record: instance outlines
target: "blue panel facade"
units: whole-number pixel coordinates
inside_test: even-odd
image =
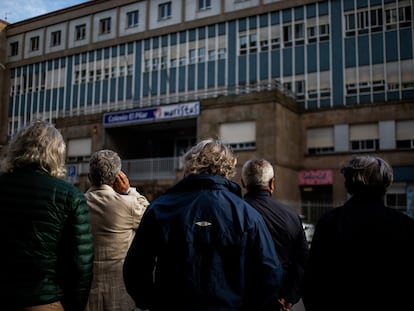
[[[300,47],[295,47],[295,74],[300,75],[305,73],[305,65],[304,61],[305,59],[304,50],[304,46],[298,46]]]
[[[370,51],[369,40],[368,36],[362,36],[358,38],[358,60],[359,66],[365,66],[370,64]]]
[[[283,67],[283,71],[282,71],[284,76],[290,76],[293,74],[292,67],[292,48],[287,48],[282,51],[283,57],[283,61],[282,65]]]
[[[307,71],[308,73],[312,73],[317,72],[317,63],[318,65],[317,58],[317,45],[315,44],[311,44],[307,46]]]
[[[236,31],[236,24],[233,20],[228,23],[228,43],[227,47],[228,51],[228,57],[227,61],[228,65],[227,64],[228,70],[228,78],[227,80],[228,86],[235,86],[236,84],[235,73],[234,69],[236,65],[237,54],[236,49],[236,39],[238,35]],[[220,77],[220,74],[217,76]]]
[[[413,57],[413,48],[412,50],[413,44],[413,30],[411,29],[403,29],[401,30],[400,31],[400,58],[401,60],[412,59]]]
[[[372,54],[372,63],[375,64],[383,63],[384,61],[384,51],[383,46],[384,42],[382,34],[372,34],[371,38]]]
[[[88,106],[132,101],[136,105],[158,97],[175,96],[188,91],[213,91],[217,88],[230,88],[263,82],[270,78],[290,83],[295,90],[299,84],[302,91],[299,106],[303,109],[314,109],[344,105],[355,105],[367,103],[413,99],[414,82],[405,64],[412,65],[413,53],[413,40],[412,1],[380,0],[330,0],[295,6],[248,16],[237,13],[238,19],[209,24],[201,27],[160,34],[146,39],[132,39],[128,42],[85,52],[83,48],[77,54],[19,67],[11,71],[12,86],[23,89],[10,96],[10,113],[19,116],[52,108],[68,112]],[[318,81],[324,85],[309,93],[306,77],[311,74],[330,81]],[[27,90],[34,79],[42,79],[42,90]],[[394,23],[391,18],[393,7],[398,8],[410,6],[404,11],[398,11]],[[190,63],[188,45],[200,54]],[[247,42],[242,49],[240,36],[244,36]],[[49,102],[57,100],[58,106],[51,108]],[[94,80],[93,76],[99,70],[99,79]],[[57,80],[57,71],[64,75]],[[383,63],[384,67],[383,74],[380,68]],[[398,64],[404,60],[404,67]]]

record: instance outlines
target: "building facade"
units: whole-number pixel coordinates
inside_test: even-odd
[[[313,223],[323,211],[343,202],[347,198],[339,170],[341,163],[355,153],[369,153],[384,157],[394,166],[395,182],[386,198],[388,204],[409,212],[414,190],[414,113],[413,0],[330,0],[326,1],[250,0],[179,0],[113,1],[95,0],[13,24],[2,23],[0,57],[1,106],[0,137],[2,145],[20,128],[34,119],[41,118],[55,123],[63,133],[68,145],[68,179],[82,188],[86,188],[87,162],[91,153],[102,148],[113,148],[121,154],[127,174],[150,198],[156,196],[180,177],[181,155],[199,139],[210,136],[218,137],[233,147],[239,158],[239,168],[250,157],[265,157],[276,167],[277,187],[276,196],[304,214]]]

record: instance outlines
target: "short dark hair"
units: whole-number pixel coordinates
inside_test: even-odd
[[[351,194],[366,192],[379,195],[384,195],[393,181],[393,172],[391,166],[384,160],[378,157],[372,156],[355,156],[341,167],[341,172],[345,178],[345,186],[348,192]]]

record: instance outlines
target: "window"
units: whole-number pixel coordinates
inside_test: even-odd
[[[198,0],[198,8],[200,11],[203,10],[211,9],[211,0]]]
[[[220,135],[221,139],[225,144],[229,145],[234,150],[251,150],[256,148],[256,125],[255,121],[249,121],[245,122],[226,123],[220,125]]]
[[[267,39],[263,39],[265,40],[261,40],[260,43],[260,50],[263,51],[267,51],[268,49],[269,44]]]
[[[14,56],[18,55],[19,47],[19,42],[15,41],[17,42],[12,42],[10,45],[10,56]]]
[[[239,43],[240,55],[244,55],[248,52],[246,51],[249,50],[249,53],[253,53],[257,52],[257,34],[252,34],[248,36],[244,35],[240,36]]]
[[[122,66],[122,64],[119,68],[119,76],[121,77],[126,75],[126,66]]]
[[[257,34],[251,34],[249,37],[249,48],[250,48],[249,52],[252,53],[256,53],[257,51]]]
[[[334,131],[332,127],[325,127],[323,128],[319,128],[307,129],[307,148],[308,154],[319,154],[334,153]]]
[[[167,66],[167,56],[163,55],[162,57],[161,55],[161,60],[160,67],[161,69],[165,69]]]
[[[399,17],[400,27],[409,27],[411,26],[412,14],[411,16],[412,9],[411,11],[411,6],[405,6],[399,8]]]
[[[329,35],[330,31],[329,24],[322,24],[320,25],[319,26],[319,40],[322,41],[327,40],[329,39]]]
[[[184,56],[183,56],[179,58],[179,66],[185,66],[187,61],[186,57]]]
[[[405,212],[407,208],[407,199],[406,184],[404,183],[393,183],[389,188],[385,196],[385,203],[386,205],[394,208],[403,212]]]
[[[315,26],[311,26],[307,27],[307,34],[308,42],[315,42],[317,39],[317,27]]]
[[[305,98],[305,81],[303,80],[297,80],[299,81],[295,81],[295,91],[296,99],[300,100],[304,100]]]
[[[218,51],[218,59],[225,59],[226,55],[226,49],[224,48],[219,48]]]
[[[151,69],[151,59],[145,59],[145,63],[144,67],[146,72],[150,71]]]
[[[365,9],[359,11],[355,13],[350,13],[345,15],[345,21],[346,33],[348,36],[355,35],[355,30],[358,30],[358,34],[364,34],[370,31],[375,32],[382,31],[383,19],[383,12],[382,8],[374,8],[370,10]],[[390,12],[391,16],[393,14]]]
[[[215,60],[216,58],[216,51],[212,49],[213,50],[209,50],[208,53],[208,60],[211,61]]]
[[[111,78],[115,78],[118,77],[118,68],[115,66],[114,65],[111,69]]]
[[[196,51],[195,49],[191,49],[189,52],[190,64],[194,64],[196,61]]]
[[[198,62],[204,62],[205,60],[205,47],[202,47],[198,49]]]
[[[405,121],[397,121],[396,124],[396,145],[397,149],[414,149],[414,120],[407,120]]]
[[[131,64],[130,63],[127,67],[127,74],[128,76],[132,76],[134,72],[134,66]]]
[[[93,70],[90,70],[89,73],[89,82],[93,82],[94,80],[94,78],[95,74]]]
[[[96,81],[97,81],[101,80],[102,76],[102,70],[101,69],[97,69],[96,72]]]
[[[127,28],[131,28],[136,27],[138,26],[139,18],[139,12],[138,10],[134,10],[136,11],[127,12]]]
[[[355,22],[355,15],[354,13],[350,13],[345,15],[345,21],[346,33],[348,36],[356,34],[355,33],[355,27],[356,29]]]
[[[350,128],[349,138],[350,136],[350,145],[351,151],[375,151],[379,149],[379,143],[378,124],[360,124],[356,125],[350,125],[349,130]]]
[[[30,38],[30,50],[33,51],[38,51],[39,49],[39,36],[34,37]]]
[[[159,59],[157,58],[153,58],[152,61],[152,70],[158,70],[159,68]]]
[[[247,36],[243,35],[244,36],[240,36],[239,45],[240,55],[243,55],[247,53]]]
[[[81,24],[83,25],[77,25],[75,28],[75,40],[82,40],[86,38],[86,24]]]
[[[304,25],[303,23],[299,23],[294,25],[295,34],[295,42],[298,44],[304,43]]]
[[[105,18],[100,20],[100,34],[106,34],[111,32],[111,18],[109,17],[110,18]]]
[[[361,11],[357,13],[357,23],[358,33],[360,34],[367,33],[369,28],[369,20],[368,15],[369,17],[369,13],[366,9],[365,11]]]
[[[104,79],[108,79],[109,77],[109,72],[110,72],[109,68],[105,68],[104,71]]]
[[[51,33],[51,46],[59,46],[61,43],[61,31],[59,30],[60,31],[55,31]]]
[[[88,161],[86,160],[88,160],[91,154],[92,150],[92,139],[90,138],[81,138],[79,139],[70,139],[68,142],[68,162]]]
[[[165,3],[159,4],[159,19],[161,19],[162,20],[171,18],[171,8],[172,4],[171,2],[167,2]]]
[[[81,70],[81,83],[85,83],[86,81],[86,69],[82,69],[84,70]]]
[[[292,26],[290,25],[285,25],[287,26],[283,26],[283,37],[284,45],[287,46],[291,46],[292,44]]]
[[[371,31],[374,32],[382,31],[383,19],[383,13],[382,8],[378,8],[376,9],[372,9],[370,13],[371,13],[371,22],[370,20],[371,27]]]

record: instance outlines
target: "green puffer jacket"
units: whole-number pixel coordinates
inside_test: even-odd
[[[0,284],[2,289],[0,293],[1,309],[16,308],[51,303],[60,300],[66,311],[80,311],[84,309],[87,301],[92,279],[93,251],[93,244],[89,219],[89,213],[84,194],[74,186],[62,180],[52,177],[45,173],[37,170],[24,168],[11,173],[0,174],[0,236],[2,248],[0,259]]]

